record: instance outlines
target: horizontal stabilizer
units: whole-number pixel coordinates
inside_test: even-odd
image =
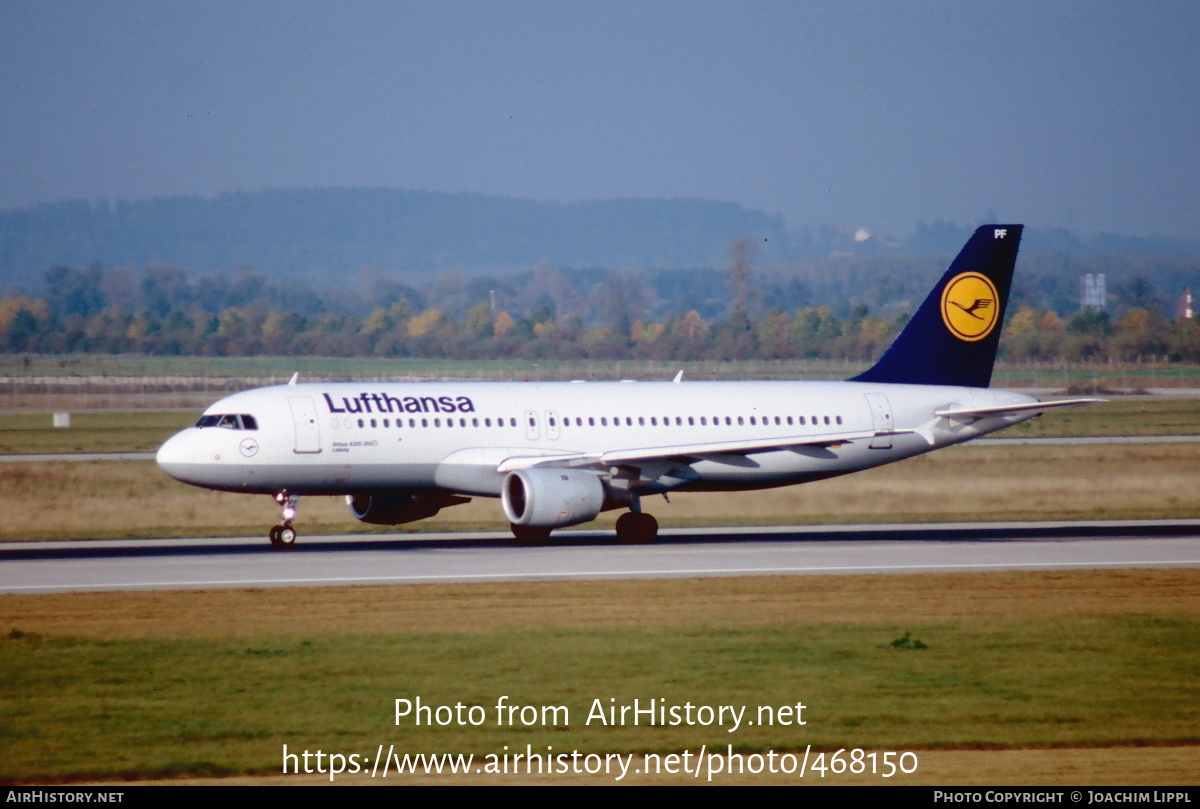
[[[992,406],[976,408],[959,408],[935,411],[936,416],[955,419],[973,420],[986,417],[1033,411],[1042,411],[1055,408],[1079,406],[1104,402],[1104,399],[1092,398],[1076,399],[1008,405]]]

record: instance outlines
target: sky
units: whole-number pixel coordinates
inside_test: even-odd
[[[724,200],[783,215],[791,227],[832,224],[903,236],[921,221],[1002,221],[1094,232],[1200,238],[1200,4],[1193,2],[1024,2],[884,2],[643,0],[639,2],[323,2],[312,0],[81,2],[5,0],[0,12],[0,209],[64,200],[140,199],[281,188],[374,186],[558,200],[673,198]]]

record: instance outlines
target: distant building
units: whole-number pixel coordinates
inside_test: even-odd
[[[1187,319],[1189,320],[1194,318],[1194,310],[1192,292],[1189,286],[1183,293],[1178,300],[1176,315],[1177,319]]]
[[[1081,280],[1081,289],[1082,307],[1100,311],[1105,311],[1107,295],[1105,275],[1102,273],[1094,275],[1089,273],[1083,276]]]

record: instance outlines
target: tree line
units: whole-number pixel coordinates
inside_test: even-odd
[[[927,291],[929,266],[945,266],[943,257],[873,259],[843,256],[793,272],[759,273],[752,240],[733,241],[724,270],[698,270],[690,273],[593,270],[567,273],[544,264],[522,275],[502,278],[446,273],[411,287],[392,274],[366,268],[342,286],[315,288],[296,282],[278,282],[247,269],[192,279],[178,266],[51,267],[40,278],[39,292],[13,292],[0,298],[0,352],[221,356],[356,356],[450,358],[713,360],[816,358],[865,361],[880,355]],[[1058,272],[1019,275],[1002,337],[1001,356],[1011,360],[1132,360],[1200,361],[1200,333],[1194,320],[1177,317],[1172,304],[1144,274],[1110,284],[1110,311],[1069,308],[1061,262],[1035,256],[1030,264],[1052,264]],[[838,283],[846,287],[834,306],[818,304]],[[1171,266],[1182,274],[1190,265],[1182,259]]]

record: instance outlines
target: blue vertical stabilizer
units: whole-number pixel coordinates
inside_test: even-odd
[[[978,228],[901,333],[873,367],[851,380],[859,382],[987,387],[991,379],[1023,225],[986,225]]]

